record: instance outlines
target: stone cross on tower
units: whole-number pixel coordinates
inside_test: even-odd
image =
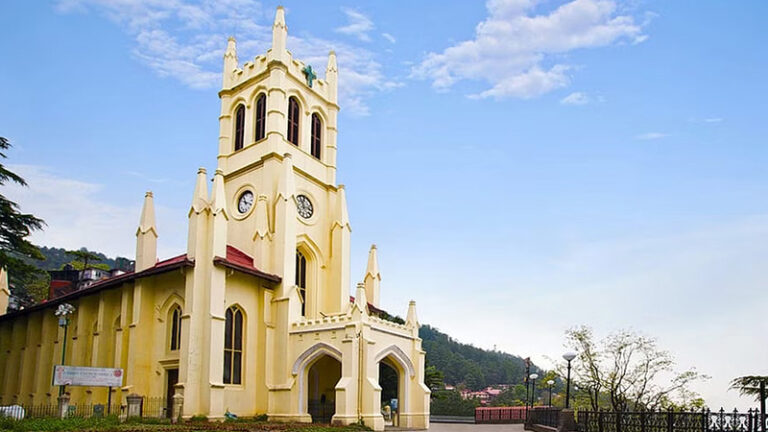
[[[317,77],[314,71],[313,70],[311,65],[308,65],[302,69],[302,71],[306,77],[307,83],[310,88],[312,87],[313,82]]]

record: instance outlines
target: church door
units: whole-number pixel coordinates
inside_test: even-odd
[[[173,400],[173,396],[175,393],[175,386],[178,382],[178,369],[168,369],[166,373],[167,377],[166,404],[166,417],[171,418],[172,414]]]

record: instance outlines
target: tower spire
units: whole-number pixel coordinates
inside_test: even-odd
[[[327,65],[325,79],[329,87],[328,93],[330,101],[336,103],[337,101],[337,94],[338,72],[336,54],[333,50],[329,52],[328,63]]]
[[[277,59],[282,59],[283,54],[286,50],[287,34],[287,26],[285,20],[285,12],[282,6],[277,7],[273,28],[272,55]]]
[[[381,278],[378,267],[377,248],[375,244],[370,248],[366,272],[364,279],[365,290],[371,304],[378,308],[379,307],[380,293],[380,282]]]
[[[207,172],[205,168],[201,167],[198,171],[196,181],[194,193],[190,212],[194,212],[199,213],[205,209],[208,205],[208,199],[207,176]]]
[[[155,213],[153,199],[153,193],[149,190],[145,195],[143,207],[140,218],[139,226],[136,233],[137,241],[135,267],[135,271],[138,272],[154,266],[157,260],[157,232],[155,220]]]
[[[236,41],[234,37],[230,36],[228,39],[227,47],[223,59],[223,87],[228,87],[232,85],[233,72],[239,66],[236,49]]]

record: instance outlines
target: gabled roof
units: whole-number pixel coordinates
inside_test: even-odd
[[[277,283],[281,282],[281,277],[276,275],[264,272],[260,270],[253,265],[253,258],[235,247],[228,245],[226,251],[226,257],[214,257],[214,264],[247,274],[265,279]]]
[[[107,279],[96,282],[86,288],[68,293],[60,297],[39,303],[21,310],[0,315],[0,320],[8,319],[50,307],[91,294],[98,292],[102,290],[115,287],[134,280],[171,271],[183,267],[194,267],[194,261],[188,259],[185,253],[178,256],[162,261],[157,262],[154,266],[139,272],[129,272]]]

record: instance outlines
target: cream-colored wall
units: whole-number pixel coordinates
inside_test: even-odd
[[[227,287],[224,303],[227,308],[237,304],[244,312],[242,380],[242,385],[226,385],[224,391],[224,408],[241,416],[252,416],[267,413],[267,388],[265,382],[266,363],[270,360],[267,356],[265,347],[266,327],[263,314],[264,306],[264,292],[267,288],[255,277],[237,273],[230,273],[226,279]]]
[[[152,397],[165,396],[165,369],[178,367],[179,351],[172,352],[168,349],[167,310],[173,304],[183,305],[184,274],[175,272],[144,279],[144,287],[150,287],[142,298],[146,305],[136,309],[152,311],[132,327],[128,322],[133,314],[121,315],[123,311],[134,309],[131,294],[135,287],[126,285],[87,295],[69,302],[77,309],[70,317],[65,364],[74,366],[119,367],[126,369],[129,359],[141,364],[151,364],[150,373],[127,375],[123,393],[130,391]],[[52,366],[61,363],[63,332],[54,313],[55,305],[12,319],[0,320],[0,397],[0,403],[54,403],[59,390],[51,385]],[[107,403],[107,389],[70,386],[66,389],[71,395],[72,403]],[[148,335],[130,355],[128,349],[126,328],[142,328],[134,335]],[[120,328],[115,328],[115,320],[121,318]],[[115,392],[112,397],[120,397],[120,392]]]

